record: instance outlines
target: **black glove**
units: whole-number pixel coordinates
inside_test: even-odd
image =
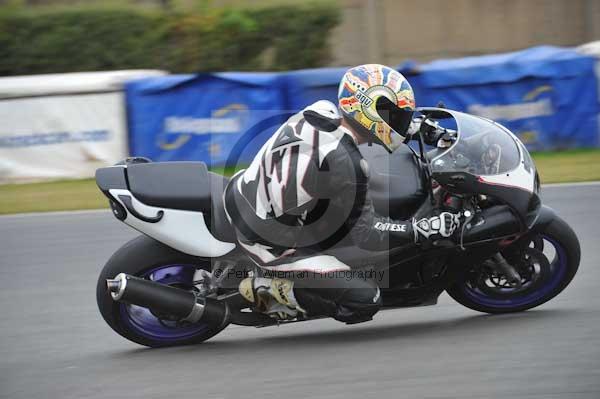
[[[423,116],[418,116],[412,120],[407,131],[407,141],[412,140],[419,140],[419,136],[422,136],[425,143],[429,145],[435,146],[440,137],[447,131],[439,125],[435,120],[429,119]]]
[[[420,131],[423,136],[424,142],[429,145],[435,146],[442,135],[444,135],[445,131],[436,121],[426,118],[421,122]]]

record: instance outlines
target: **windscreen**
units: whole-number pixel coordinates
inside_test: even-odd
[[[484,119],[460,113],[452,113],[457,125],[458,139],[447,151],[434,157],[431,163],[433,172],[465,172],[479,176],[503,174],[513,170],[519,166],[520,156],[517,144],[511,135],[504,130],[498,125]]]

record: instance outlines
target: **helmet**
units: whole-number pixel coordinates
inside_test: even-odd
[[[343,115],[353,128],[368,137],[371,141],[381,144],[390,152],[395,148],[397,142],[405,140],[415,107],[414,93],[410,85],[403,75],[391,68],[377,64],[366,64],[349,69],[344,75],[339,85],[338,94],[339,107]],[[393,131],[401,136],[396,139],[392,136]]]

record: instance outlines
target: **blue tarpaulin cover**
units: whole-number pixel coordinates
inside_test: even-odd
[[[328,100],[337,104],[337,95],[338,87],[342,77],[349,67],[341,67],[339,68],[328,68],[308,69],[292,71],[285,73],[284,77],[286,88],[287,100],[287,104],[290,110],[300,110],[309,105],[319,100]],[[416,65],[413,61],[409,61],[398,67],[399,71],[409,78],[414,72]]]
[[[321,68],[317,69],[310,69],[291,71],[285,74],[287,105],[290,110],[300,110],[313,103],[320,100],[328,100],[336,103],[338,86],[342,77],[348,68]]]
[[[149,157],[157,161],[176,160],[202,160],[212,165],[249,163],[260,147],[287,117],[322,98],[336,103],[338,83],[348,67],[298,70],[282,73],[205,73],[190,75],[173,75],[137,80],[126,84],[130,147],[132,155]],[[596,60],[566,48],[544,46],[511,53],[437,61],[422,65],[408,62],[396,68],[407,77],[413,87],[418,106],[434,106],[441,100],[447,107],[490,118],[503,124],[514,132],[533,150],[599,146],[598,114],[600,110],[597,79],[594,70]]]
[[[598,116],[599,108],[597,83],[594,71],[595,60],[570,49],[546,46],[542,46],[520,51],[503,54],[436,61],[420,66],[420,74],[410,79],[415,87],[417,104],[421,106],[432,106],[441,101],[449,108],[460,110],[493,119],[505,125],[521,138],[531,150],[542,150],[560,148],[598,146]]]
[[[132,155],[149,157],[156,161],[179,160],[202,160],[212,165],[223,165],[226,161],[248,163],[263,142],[287,118],[281,113],[285,108],[285,96],[280,73],[204,73],[193,75],[174,75],[133,81],[126,86],[128,113],[130,148]]]
[[[424,73],[423,78],[424,84],[428,87],[443,87],[518,81],[525,78],[561,78],[577,76],[589,72],[590,58],[582,55],[570,49],[547,46],[540,46],[521,51],[499,54],[434,61],[423,66],[419,69]]]

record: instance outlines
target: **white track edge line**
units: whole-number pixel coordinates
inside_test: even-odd
[[[95,209],[83,210],[61,211],[39,212],[24,213],[20,213],[0,215],[0,219],[3,218],[23,218],[43,216],[59,216],[63,215],[66,216],[70,215],[103,214],[101,213],[109,214],[111,213],[110,209],[106,208],[107,209]]]
[[[585,182],[580,182],[564,183],[560,183],[542,184],[542,188],[564,187],[568,187],[589,186],[593,186],[600,185],[600,181],[589,181]]]

